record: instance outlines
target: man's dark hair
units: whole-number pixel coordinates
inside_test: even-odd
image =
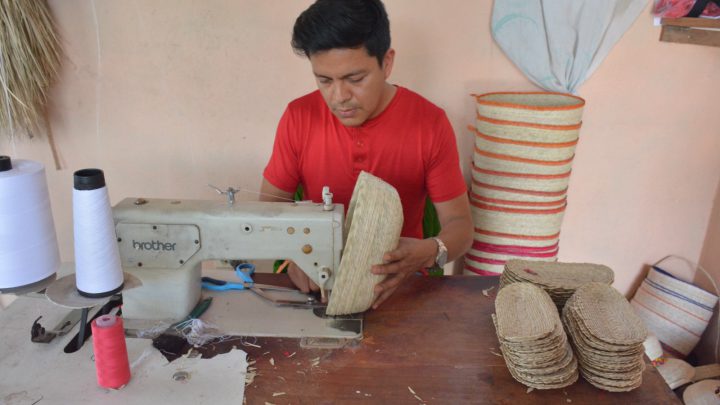
[[[390,46],[390,33],[388,16],[381,0],[318,0],[297,18],[293,29],[292,46],[296,53],[308,57],[318,52],[334,49],[343,49],[365,47],[369,55],[377,58],[381,67],[383,59]]]

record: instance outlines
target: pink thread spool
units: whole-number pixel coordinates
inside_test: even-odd
[[[102,315],[94,320],[91,325],[95,358],[96,371],[98,383],[101,387],[115,389],[121,388],[127,384],[131,377],[123,326],[122,318],[114,315]]]

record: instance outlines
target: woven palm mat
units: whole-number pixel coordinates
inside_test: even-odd
[[[614,272],[608,267],[603,265],[586,263],[569,263],[532,261],[512,259],[506,262],[504,271],[501,277],[500,284],[501,288],[509,284],[517,282],[529,282],[539,286],[548,293],[560,311],[566,302],[570,298],[577,288],[590,282],[601,282],[610,286],[614,280]]]
[[[609,391],[628,391],[638,387],[642,382],[642,373],[644,369],[643,352],[643,343],[647,335],[647,330],[624,297],[612,287],[604,283],[592,282],[578,288],[573,296],[567,301],[562,313],[562,321],[568,333],[580,366],[580,372],[586,380],[596,387]]]
[[[506,364],[513,378],[526,386],[539,389],[561,388],[570,385],[578,379],[577,361],[573,354],[556,308],[549,296],[540,288],[529,283],[514,283],[498,293],[495,303],[496,314],[492,317]]]
[[[371,274],[372,265],[383,263],[382,257],[387,252],[397,248],[403,224],[403,211],[399,195],[394,187],[369,173],[362,171],[358,177],[349,206],[345,226],[346,241],[333,289],[326,312],[329,315],[342,315],[366,311],[371,306],[374,299],[374,288],[377,283],[383,280],[385,276]]]

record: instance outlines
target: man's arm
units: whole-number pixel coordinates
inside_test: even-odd
[[[371,271],[375,274],[388,274],[387,278],[375,287],[375,300],[372,308],[376,308],[392,294],[407,276],[423,268],[430,267],[434,264],[438,249],[437,241],[430,239],[401,238],[397,249],[386,253],[383,258],[386,264],[373,266]],[[444,243],[448,250],[448,261],[456,259],[465,253],[471,247],[473,235],[473,223],[467,194],[463,193],[462,195],[451,200],[435,204],[436,209],[441,227],[441,231],[438,236]]]
[[[285,191],[276,187],[264,178],[261,186],[260,193],[259,201],[272,202],[283,202],[292,201],[293,195],[294,193]]]

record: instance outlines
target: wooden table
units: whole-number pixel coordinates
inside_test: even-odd
[[[261,338],[252,342],[261,347],[241,346],[248,354],[248,361],[256,361],[257,375],[245,391],[247,404],[328,404],[345,403],[410,404],[509,404],[528,403],[561,404],[680,404],[679,400],[664,382],[654,367],[648,365],[643,374],[643,385],[629,393],[611,393],[595,388],[581,378],[573,385],[564,389],[530,391],[511,377],[502,358],[490,316],[494,311],[494,300],[499,278],[462,276],[442,277],[417,277],[412,278],[377,310],[368,312],[365,317],[364,338],[361,342],[338,349],[302,349],[297,339]],[[481,292],[492,287],[487,297]],[[257,282],[262,282],[261,275],[256,275]]]

